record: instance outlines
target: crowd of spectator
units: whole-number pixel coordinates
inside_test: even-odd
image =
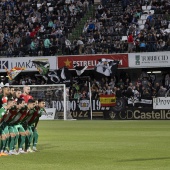
[[[72,85],[70,87],[69,85],[70,91],[70,99],[81,99],[82,97],[87,98],[89,98],[89,83],[88,85],[89,81],[91,85],[92,98],[95,99],[99,99],[99,95],[102,94],[114,94],[118,97],[125,97],[129,98],[132,97],[143,98],[160,97],[164,97],[168,89],[169,91],[170,79],[170,74],[168,73],[162,75],[162,79],[158,81],[155,74],[149,74],[145,72],[142,72],[140,76],[137,80],[133,80],[130,76],[129,74],[124,71],[121,71],[119,77],[115,76],[110,78],[111,77],[105,77],[98,79],[96,79],[84,76],[83,75],[82,80],[78,81],[72,81]],[[48,83],[41,77],[26,75],[22,75],[12,81],[12,85],[44,85]]]
[[[84,27],[82,36],[84,41],[84,53],[92,54],[99,53],[122,53],[129,52],[127,53],[136,52],[144,52],[163,51],[170,50],[170,2],[167,0],[160,0],[162,1],[154,0],[120,0],[102,0],[100,4],[96,7],[95,12],[95,17],[88,20]]]
[[[145,99],[152,100],[153,97],[164,97],[169,95],[168,90],[169,92],[170,78],[170,74],[168,73],[164,74],[162,79],[159,81],[156,79],[155,74],[147,74],[146,72],[142,72],[140,76],[136,81],[134,79],[132,82],[131,78],[128,73],[122,71],[120,74],[119,80],[117,77],[107,78],[109,77],[104,77],[100,79],[94,79],[90,81],[91,83],[91,92],[90,94],[89,92],[88,81],[83,81],[80,83],[74,83],[70,88],[70,99],[79,100],[77,101],[84,99],[89,99],[91,94],[91,98],[97,100],[99,100],[101,94],[108,95],[115,94],[117,98],[124,98],[127,102],[129,98],[130,99],[136,99],[140,101],[141,99]]]
[[[71,41],[69,40],[69,36],[73,29],[76,29],[80,20],[85,16],[90,7],[94,4],[93,0],[43,0],[1,0],[0,5],[0,55],[9,57],[22,56],[44,56],[61,54],[65,55],[76,54],[116,53],[137,52],[146,52],[170,50],[170,2],[166,0],[101,0],[101,3],[92,8],[94,15],[89,18],[83,28],[81,36]]]
[[[43,56],[56,55],[60,53],[64,55],[77,54],[117,53],[155,51],[161,51],[170,50],[170,2],[166,0],[101,0],[101,3],[95,7],[94,16],[90,17],[85,24],[80,37],[71,42],[68,37],[68,36],[84,16],[89,9],[89,6],[95,3],[91,0],[47,0],[2,0],[0,4],[0,55],[9,57],[22,56]],[[100,80],[90,80],[91,84],[92,99],[99,99],[99,94],[114,94],[118,97],[135,97],[139,98],[164,97],[169,88],[170,80],[170,74],[165,74],[163,82],[154,82],[154,76],[151,77],[147,74],[142,74],[137,81],[131,81],[130,75],[122,73],[119,78],[113,76],[111,79],[103,78]],[[70,99],[78,99],[89,98],[88,82],[84,82],[82,83],[73,83],[70,89]],[[45,79],[34,77],[27,75],[25,75],[13,81],[12,85],[42,85],[46,84]]]
[[[88,9],[88,6],[93,2],[90,0],[29,0],[2,0],[0,3],[0,55],[9,57],[24,56],[43,56],[55,55],[61,52],[63,55],[65,52],[66,44],[65,42],[68,36],[76,26],[76,25],[86,13]]]

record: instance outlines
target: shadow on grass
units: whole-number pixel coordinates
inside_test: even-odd
[[[49,143],[50,144],[38,144],[39,151],[40,150],[44,150],[57,148],[60,146],[53,145]]]
[[[148,161],[161,160],[166,160],[170,159],[170,157],[161,157],[159,158],[143,158],[133,159],[129,159],[119,160],[116,162],[127,162],[140,161]]]

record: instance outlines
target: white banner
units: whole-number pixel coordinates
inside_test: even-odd
[[[170,67],[170,52],[151,52],[147,53],[129,53],[128,56],[129,63],[129,67],[134,68],[138,68],[155,67]]]
[[[36,59],[37,61],[37,59],[41,61],[41,60],[45,61],[44,60],[49,62],[50,66],[50,70],[57,69],[57,57],[53,56],[47,56],[49,57],[42,56],[44,57],[23,57],[7,58],[0,58],[0,72],[6,72],[6,70],[4,68],[5,65],[9,70],[13,68],[14,67],[24,67],[25,69],[25,71],[37,71],[37,69],[35,65],[32,61]]]
[[[46,112],[46,114],[43,114],[40,118],[40,120],[54,120],[56,109],[57,108],[45,108]]]
[[[153,109],[170,109],[170,97],[156,97],[158,98],[153,98]]]
[[[139,100],[138,98],[128,98],[128,104],[142,103],[143,104],[152,104],[152,100],[147,99],[143,99]]]

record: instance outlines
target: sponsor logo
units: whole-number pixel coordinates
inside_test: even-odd
[[[116,115],[117,114],[113,111],[111,111],[110,110],[109,115],[112,120],[115,119]]]
[[[161,110],[155,111],[157,110],[147,111],[149,112],[141,110],[140,110],[136,109],[138,110],[127,110],[123,113],[124,112],[120,112],[119,115],[121,119],[127,119],[132,120],[130,119],[141,120],[166,120],[164,119],[170,120],[170,110]]]
[[[154,98],[153,101],[155,105],[169,105],[170,103],[170,98],[161,98],[157,97],[159,98]]]
[[[48,112],[45,114],[47,117],[48,118],[52,118],[53,116],[53,112]]]
[[[140,55],[136,55],[135,57],[135,61],[136,65],[140,65]]]
[[[9,65],[8,61],[2,61],[4,60],[0,61],[0,69],[4,69],[9,67]]]
[[[98,61],[96,60],[80,60],[82,61],[78,60],[74,61],[68,59],[68,58],[64,61],[64,65],[67,67],[73,67],[74,63],[75,64],[78,66],[84,66],[95,67],[98,63]],[[119,65],[123,65],[123,61],[121,60],[117,60],[119,61]]]
[[[153,98],[153,108],[156,109],[170,109],[170,97],[165,98],[167,97],[156,97],[158,98]]]
[[[158,56],[141,56],[141,62],[144,63],[152,63],[150,62],[155,63],[168,63],[169,57],[166,55],[162,55]]]
[[[37,68],[35,64],[33,63],[31,59],[25,60],[27,59],[21,60],[17,59],[13,60],[15,59],[11,59],[7,60],[0,60],[0,69],[6,71],[4,70],[5,68],[5,67],[9,69],[11,69],[15,67],[19,67],[29,69],[31,70],[36,69],[37,71]],[[41,60],[45,61],[43,60],[49,60],[47,59],[42,58],[38,60],[42,61]]]
[[[91,109],[89,108],[90,106],[90,101],[88,100],[80,100],[79,106],[80,110],[85,111]]]

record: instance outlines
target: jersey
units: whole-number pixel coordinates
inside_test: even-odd
[[[28,109],[26,105],[25,106],[21,108],[21,109],[17,111],[17,114],[10,123],[13,124],[17,124],[22,122],[23,120],[27,115],[27,109]]]
[[[1,107],[0,110],[0,118],[1,120],[6,113],[8,111],[3,107]]]
[[[34,112],[34,107],[33,109],[27,110],[27,115],[22,119],[22,123],[25,124],[27,124],[27,121],[28,117],[32,116]]]
[[[0,110],[0,120],[1,118],[0,124],[0,128],[4,122],[3,119],[6,114],[7,114],[7,110],[3,107],[1,107]]]
[[[33,99],[34,98],[30,95],[20,94],[22,95],[19,97],[24,99],[27,104],[29,99]]]
[[[16,106],[14,105],[9,111],[8,115],[6,117],[5,116],[3,120],[8,124],[12,124],[11,123],[14,119],[16,116],[18,112],[18,110]]]
[[[27,121],[29,125],[33,124],[39,120],[39,117],[43,116],[41,115],[47,112],[45,110],[44,108],[41,108],[37,106],[37,107],[34,108],[34,110],[33,114],[28,117]]]

